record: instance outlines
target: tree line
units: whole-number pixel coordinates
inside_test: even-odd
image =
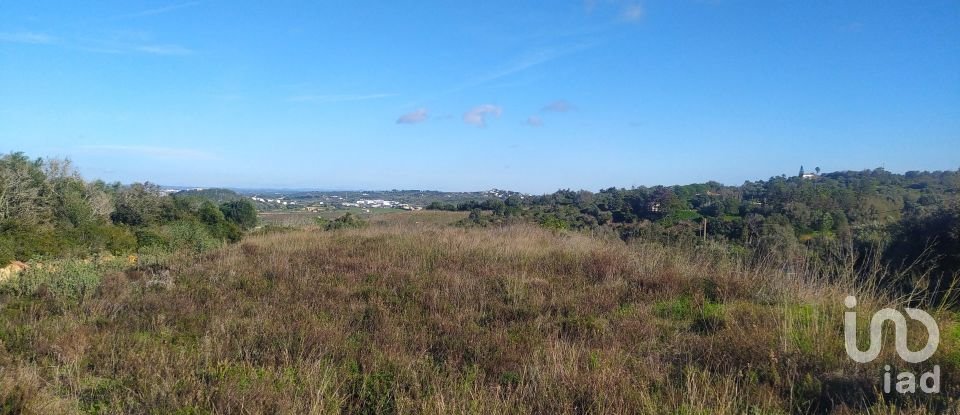
[[[548,228],[613,232],[624,240],[645,240],[665,243],[718,244],[733,252],[753,258],[773,259],[788,264],[809,261],[832,261],[839,250],[849,249],[863,257],[878,253],[892,274],[900,275],[905,290],[913,288],[911,274],[927,274],[938,289],[946,289],[960,272],[960,171],[912,171],[897,175],[882,169],[837,172],[804,176],[803,168],[797,176],[777,176],[766,180],[748,181],[738,186],[728,186],[713,182],[686,185],[604,189],[597,192],[564,189],[547,195],[522,198],[493,199],[455,204],[433,203],[427,209],[469,211],[473,213],[462,223],[474,227],[516,221],[534,221]]]
[[[234,200],[216,204],[210,200],[166,194],[157,185],[149,183],[119,184],[84,180],[68,159],[31,159],[22,153],[16,152],[0,156],[0,263],[49,256],[83,256],[108,253],[116,255],[149,251],[170,251],[180,249],[202,251],[223,243],[238,241],[243,231],[256,227],[257,217],[255,207],[247,200]]]

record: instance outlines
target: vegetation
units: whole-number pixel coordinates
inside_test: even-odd
[[[662,413],[666,414],[909,413],[960,413],[960,317],[954,292],[960,251],[956,172],[892,174],[881,171],[824,174],[812,179],[782,177],[732,188],[716,184],[578,192],[563,191],[535,198],[503,193],[507,197],[432,206],[434,210],[360,216],[351,212],[300,226],[258,225],[255,207],[249,201],[206,198],[196,192],[166,195],[153,185],[86,183],[62,160],[32,160],[14,153],[0,160],[0,258],[30,260],[30,267],[0,282],[0,413]],[[930,361],[904,364],[888,339],[878,360],[862,365],[848,358],[843,345],[844,297],[855,294],[863,317],[883,307],[917,306],[932,313],[942,334],[939,349]],[[881,383],[885,363],[921,373],[939,364],[942,390],[939,394],[883,393]],[[910,329],[908,343],[914,351],[926,340],[924,331]]]
[[[13,153],[0,157],[0,263],[5,264],[14,259],[24,261],[47,257],[85,257],[106,253],[121,255],[142,252],[170,251],[185,248],[203,251],[217,246],[224,241],[237,242],[242,232],[256,225],[256,211],[249,201],[239,199],[217,204],[194,193],[167,195],[155,185],[148,183],[137,183],[127,186],[117,183],[109,184],[99,181],[85,182],[73,168],[68,160],[31,160],[21,153]]]
[[[281,199],[290,202],[296,202],[296,205],[282,205],[257,202],[257,207],[259,211],[299,209],[304,206],[336,206],[346,201],[367,200],[387,200],[399,203],[420,206],[425,206],[435,203],[445,205],[449,204],[455,206],[460,203],[466,203],[487,198],[504,198],[512,196],[522,197],[522,193],[496,189],[474,192],[445,192],[429,190],[395,190],[337,191],[333,190],[321,191],[278,191],[265,189],[261,191],[250,190],[246,193],[259,197],[276,200]]]
[[[361,228],[366,226],[367,222],[363,220],[356,215],[350,212],[348,212],[332,220],[329,220],[321,216],[317,216],[315,219],[315,224],[322,229],[327,230],[333,230],[355,228]]]
[[[945,336],[931,364],[941,364],[943,393],[927,397],[879,394],[877,383],[883,362],[897,359],[891,346],[875,364],[858,365],[844,355],[841,322],[843,296],[855,292],[865,311],[895,304],[884,291],[859,285],[856,281],[877,276],[841,274],[827,282],[811,263],[810,273],[789,274],[776,263],[749,264],[707,247],[674,248],[651,243],[630,243],[526,225],[466,229],[439,225],[414,226],[402,221],[333,231],[294,230],[247,237],[244,242],[206,254],[188,254],[160,263],[121,269],[93,264],[78,276],[98,270],[103,278],[46,288],[50,277],[27,273],[19,280],[31,282],[0,286],[0,338],[0,406],[30,412],[146,413],[245,412],[266,413],[578,412],[663,413],[814,413],[956,411],[960,363],[960,324],[954,314],[942,310],[935,315]],[[417,216],[415,212],[387,216]]]
[[[471,226],[498,225],[532,221],[551,229],[568,229],[612,233],[624,240],[654,241],[671,245],[688,245],[720,243],[729,251],[759,260],[773,258],[794,269],[812,260],[829,265],[838,250],[853,249],[863,258],[879,251],[892,281],[904,294],[921,290],[939,301],[956,301],[945,296],[957,282],[954,277],[960,270],[960,171],[891,173],[880,169],[857,172],[836,172],[804,178],[802,173],[796,177],[774,177],[767,181],[747,182],[740,186],[724,186],[715,182],[682,186],[624,189],[608,188],[597,193],[565,190],[541,197],[492,199],[454,204],[434,203],[427,207],[434,210],[488,211],[493,214],[484,216],[475,213],[462,224]],[[916,284],[921,280],[932,286],[921,287]]]
[[[177,191],[178,198],[187,200],[194,205],[198,205],[205,201],[209,201],[218,204],[229,202],[249,200],[249,199],[232,190],[219,188],[212,188],[208,189],[192,189]]]

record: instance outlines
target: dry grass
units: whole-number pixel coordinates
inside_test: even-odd
[[[323,215],[317,213],[298,211],[284,212],[263,212],[259,213],[258,218],[261,224],[270,226],[293,227],[308,226],[314,224],[317,217],[326,217],[331,215],[325,211]]]
[[[317,217],[332,220],[349,212],[376,225],[395,225],[414,226],[449,225],[468,216],[468,212],[424,211],[406,211],[395,209],[378,209],[372,213],[366,213],[361,209],[351,209],[349,210],[333,210],[317,212],[292,211],[284,212],[263,212],[259,213],[259,219],[262,224],[270,226],[293,227],[308,227],[315,224]]]
[[[948,396],[957,396],[960,331],[952,315],[938,314],[945,340],[934,360],[941,365],[945,390],[937,400],[886,401],[877,391],[881,365],[857,365],[847,358],[842,346],[842,299],[853,289],[850,283],[824,280],[817,271],[787,273],[774,265],[748,266],[708,249],[670,249],[655,245],[636,245],[525,226],[484,229],[462,229],[435,225],[445,218],[390,220],[362,229],[327,232],[307,230],[257,236],[207,256],[181,259],[105,276],[95,294],[78,301],[41,292],[28,296],[5,295],[0,316],[0,406],[39,413],[82,411],[106,413],[664,413],[681,414],[915,412],[958,410]],[[873,308],[890,302],[876,293],[863,292],[861,302]],[[889,346],[880,362],[895,359]]]
[[[451,225],[459,221],[468,217],[469,212],[456,212],[440,211],[423,210],[419,211],[400,212],[389,214],[373,215],[369,217],[370,224],[381,226],[399,226],[409,230],[411,228],[418,228],[442,225]]]

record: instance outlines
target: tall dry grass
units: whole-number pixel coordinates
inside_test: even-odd
[[[675,413],[683,414],[916,412],[956,410],[960,334],[955,317],[944,311],[937,315],[946,338],[934,359],[941,367],[945,391],[933,399],[879,395],[880,365],[858,365],[847,358],[842,345],[842,298],[854,292],[867,310],[892,303],[880,289],[859,290],[855,273],[769,263],[746,263],[709,247],[676,249],[653,244],[628,245],[618,240],[555,232],[522,225],[483,229],[464,229],[406,220],[379,223],[367,228],[329,232],[304,230],[261,235],[208,255],[174,259],[104,276],[95,294],[79,302],[40,290],[29,295],[5,295],[0,313],[0,406],[28,412],[179,413]],[[879,361],[896,361],[890,346]]]

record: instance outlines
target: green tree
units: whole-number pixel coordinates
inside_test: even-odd
[[[110,218],[116,223],[124,224],[132,226],[143,226],[160,222],[161,215],[164,211],[164,195],[158,186],[148,183],[135,183],[120,190],[116,196],[115,209]]]
[[[256,226],[257,222],[257,213],[253,203],[247,200],[238,200],[226,202],[221,204],[219,209],[227,220],[237,225],[243,230],[249,230]]]
[[[239,241],[241,237],[241,232],[239,227],[235,224],[227,220],[222,211],[210,201],[205,201],[199,208],[197,215],[200,220],[207,228],[213,237],[222,240],[227,240],[231,242]]]
[[[49,200],[43,197],[47,192],[46,177],[42,169],[43,163],[41,159],[31,160],[22,153],[10,153],[0,158],[0,221],[13,220],[17,221],[19,225],[30,226],[48,221],[51,216]]]
[[[834,220],[832,215],[828,212],[824,212],[819,216],[817,223],[817,230],[821,232],[828,232],[834,229]]]
[[[929,274],[931,281],[930,291],[937,297],[949,294],[956,278],[960,277],[960,205],[940,209],[931,213],[910,217],[902,220],[893,226],[891,240],[885,252],[885,258],[895,267],[910,266],[905,270],[916,275]],[[903,283],[909,286],[903,287],[904,292],[910,292],[915,288],[908,285],[913,283],[913,279],[905,279]]]
[[[207,225],[216,225],[227,220],[226,219],[222,211],[215,206],[212,202],[206,201],[201,204],[197,214],[200,220]]]

